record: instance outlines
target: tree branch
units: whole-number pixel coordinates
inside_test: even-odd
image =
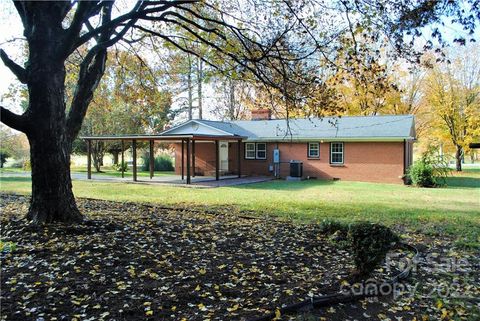
[[[20,131],[26,133],[27,131],[27,118],[23,115],[19,115],[12,112],[2,106],[0,106],[0,121],[4,123],[6,125],[12,128]]]
[[[130,20],[137,20],[142,18],[149,14],[157,13],[165,11],[172,7],[179,6],[177,5],[192,3],[200,1],[198,0],[178,0],[176,1],[139,1],[134,7],[131,11],[112,20],[107,23],[100,26],[86,33],[79,38],[73,46],[72,50],[80,46],[88,41],[97,35],[102,33],[107,30],[111,30]],[[155,7],[147,7],[153,5]]]
[[[78,39],[78,36],[82,28],[83,23],[88,26],[88,19],[96,14],[107,4],[102,2],[98,4],[92,1],[80,1],[74,15],[72,22],[70,26],[66,31],[65,36],[65,43],[63,46],[62,51],[67,55],[73,51],[72,48],[75,44]]]
[[[104,73],[107,56],[107,43],[114,39],[108,40],[114,30],[109,29],[105,29],[99,38],[99,43],[90,50],[80,65],[80,69],[77,83],[73,97],[70,110],[67,119],[68,134],[70,141],[74,140],[81,128],[82,123],[87,111],[89,105],[93,97],[94,92],[98,86],[100,80]],[[112,3],[109,3],[102,8],[102,25],[106,25],[110,23],[111,19]]]
[[[16,63],[8,57],[4,50],[0,49],[0,57],[5,65],[8,67],[21,83],[26,84],[27,82],[27,73],[25,69]]]

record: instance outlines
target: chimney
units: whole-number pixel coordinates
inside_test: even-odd
[[[271,111],[270,109],[260,108],[258,109],[251,110],[251,120],[270,120],[271,118]]]

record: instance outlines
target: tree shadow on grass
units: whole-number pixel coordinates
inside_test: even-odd
[[[30,182],[31,180],[31,178],[29,177],[21,177],[17,176],[9,177],[1,177],[0,175],[0,182]]]
[[[447,187],[460,188],[480,188],[480,178],[472,177],[465,177],[461,176],[463,177],[449,177],[446,179]]]
[[[322,179],[316,179],[297,181],[288,181],[281,179],[283,180],[275,180],[271,181],[240,185],[230,186],[228,187],[233,188],[243,189],[260,190],[271,190],[286,191],[290,190],[292,191],[305,189],[317,186],[328,186],[336,183],[332,180]]]

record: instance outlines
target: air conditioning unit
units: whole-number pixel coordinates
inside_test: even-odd
[[[290,163],[290,177],[302,177],[303,175],[303,162],[294,160],[291,160]]]

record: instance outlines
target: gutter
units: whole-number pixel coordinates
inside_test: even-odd
[[[276,137],[257,137],[247,138],[244,142],[282,142],[286,143],[291,142],[310,142],[314,141],[337,142],[402,142],[405,140],[415,140],[415,137],[406,137],[402,136],[396,137],[366,137],[362,138],[356,137],[291,137],[287,136],[282,138]]]

